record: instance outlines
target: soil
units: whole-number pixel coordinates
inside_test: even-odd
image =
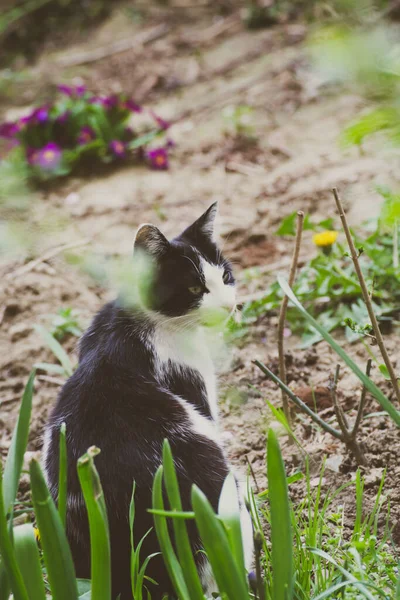
[[[35,323],[49,326],[50,316],[66,305],[78,310],[84,325],[114,293],[79,270],[63,253],[28,266],[30,261],[63,244],[85,243],[69,250],[69,258],[82,256],[88,248],[91,255],[107,257],[129,256],[135,229],[141,222],[154,222],[168,235],[175,234],[214,201],[220,202],[220,231],[225,254],[234,261],[239,284],[239,300],[268,288],[278,272],[287,273],[293,241],[273,235],[283,217],[299,209],[324,219],[335,214],[330,188],[338,186],[353,225],[379,213],[380,200],[375,183],[395,185],[400,179],[397,152],[375,141],[366,145],[364,153],[340,148],[338,140],[342,127],[367,108],[366,102],[351,91],[330,89],[312,70],[304,43],[307,28],[297,22],[259,31],[246,31],[236,11],[222,17],[208,8],[199,9],[198,17],[154,6],[140,25],[119,9],[84,43],[42,56],[27,74],[35,84],[3,109],[5,117],[15,114],[15,105],[51,94],[57,82],[72,79],[100,92],[126,90],[166,119],[175,120],[170,133],[176,144],[168,172],[154,172],[141,167],[125,167],[95,178],[66,180],[50,191],[34,193],[27,213],[36,236],[34,254],[0,262],[0,454],[7,454],[23,388],[33,364],[55,360],[34,328]],[[280,406],[280,393],[251,362],[257,357],[277,373],[277,315],[268,315],[253,327],[243,343],[232,348],[232,365],[221,377],[221,421],[228,452],[234,464],[245,468],[249,460],[259,487],[265,487],[265,455],[267,427],[276,427],[265,400]],[[400,433],[388,416],[380,415],[363,420],[360,435],[368,466],[362,469],[366,477],[365,514],[372,507],[384,469],[386,506],[391,505],[390,523],[395,543],[400,545]],[[341,443],[315,427],[303,416],[295,412],[295,433],[301,448],[280,437],[288,475],[303,467],[308,457],[313,478],[318,476],[323,459],[327,457],[322,490],[355,479],[356,463]],[[299,340],[293,336],[287,339],[288,382],[306,400],[316,388],[319,412],[334,421],[334,413],[326,386],[337,359],[325,342],[306,350],[299,349]],[[81,66],[58,68],[56,62],[136,34],[163,22],[168,25],[166,33],[153,42]],[[38,371],[28,452],[40,452],[44,422],[64,379]],[[350,421],[354,418],[360,390],[357,379],[343,366],[338,394]],[[223,117],[224,107],[250,105],[251,139],[239,137]],[[398,330],[385,337],[396,367],[400,369]],[[361,366],[368,357],[362,345],[346,343],[338,334],[338,338]],[[350,524],[354,505],[353,491],[348,489],[335,502],[346,503],[346,518]],[[299,481],[289,487],[295,503],[304,498],[305,482]],[[301,263],[316,252],[307,233],[301,253]],[[77,338],[69,337],[62,345],[76,361]],[[371,376],[390,397],[390,389],[374,369]],[[381,407],[369,396],[365,413],[377,413]],[[257,278],[245,277],[244,268],[260,266]]]

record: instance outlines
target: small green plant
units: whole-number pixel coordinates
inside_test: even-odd
[[[69,334],[78,337],[83,333],[79,322],[79,311],[70,307],[65,308],[60,308],[57,314],[53,316],[52,323],[51,333],[57,341],[61,341]]]
[[[348,340],[353,341],[363,335],[371,335],[371,325],[351,259],[341,242],[337,241],[338,233],[332,230],[320,231],[334,226],[331,218],[314,224],[310,217],[306,215],[304,229],[316,232],[313,237],[314,243],[320,251],[299,270],[293,290],[300,301],[313,316],[318,316],[319,321],[328,332],[345,326]],[[380,188],[385,199],[379,219],[368,223],[361,229],[353,232],[360,256],[360,263],[369,287],[375,313],[380,318],[386,317],[395,324],[400,307],[398,228],[400,224],[400,197]],[[245,333],[246,327],[267,313],[278,309],[284,296],[281,288],[276,281],[263,297],[247,303],[244,307],[238,333]],[[310,327],[301,319],[293,308],[289,307],[287,314],[288,325],[293,332],[301,334],[303,348],[322,340],[321,335]],[[294,235],[295,212],[283,221],[277,232],[278,235]]]
[[[6,122],[0,125],[0,139],[3,143],[6,151],[11,152],[16,149],[15,156],[20,158],[26,166],[31,179],[39,182],[67,175],[79,168],[92,168],[103,163],[120,163],[129,159],[146,160],[151,167],[157,169],[168,169],[168,148],[172,141],[162,146],[149,148],[149,144],[165,133],[169,126],[168,122],[149,110],[149,114],[156,127],[140,136],[130,125],[132,116],[142,112],[143,108],[132,99],[123,94],[104,96],[95,95],[82,86],[73,87],[60,84],[59,89],[61,96],[55,103],[39,106],[27,115],[15,121]]]
[[[253,109],[247,105],[236,105],[238,106],[229,105],[223,111],[223,116],[226,123],[228,132],[236,137],[250,138],[254,138],[255,128],[252,122]]]
[[[51,374],[58,374],[67,377],[71,376],[74,370],[74,367],[68,355],[57,339],[45,328],[39,325],[35,325],[35,329],[52,352],[60,364],[46,363],[41,362],[35,364],[35,368],[43,370]]]

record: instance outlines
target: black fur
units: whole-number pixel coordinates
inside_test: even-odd
[[[93,444],[102,450],[96,461],[106,500],[111,535],[113,599],[120,593],[122,600],[132,599],[129,568],[130,552],[128,510],[134,480],[136,485],[135,545],[153,525],[151,516],[146,512],[151,506],[151,491],[154,474],[160,464],[163,439],[169,438],[178,474],[184,509],[190,509],[190,490],[193,483],[199,485],[216,510],[221,488],[228,471],[228,466],[220,447],[209,439],[192,432],[186,411],[174,395],[178,395],[194,405],[205,417],[212,418],[204,381],[199,372],[171,367],[162,386],[157,376],[152,349],[144,340],[151,337],[154,326],[153,321],[137,307],[128,311],[119,300],[102,307],[81,341],[78,368],[64,386],[49,420],[50,442],[45,458],[47,477],[53,496],[57,499],[59,429],[62,422],[66,422],[68,457],[68,485],[69,505],[67,517],[67,534],[71,545],[77,577],[90,578],[90,553],[88,523],[76,470],[77,459]],[[183,315],[197,306],[202,295],[208,293],[200,270],[199,251],[209,262],[225,265],[225,283],[233,283],[232,271],[211,238],[209,229],[216,210],[214,206],[179,237],[169,242],[154,228],[146,226],[138,234],[135,245],[151,255],[156,267],[150,297],[151,309],[168,316]],[[164,593],[173,593],[161,556],[150,560],[148,575],[158,582],[158,587],[149,584],[153,600],[162,598]],[[153,531],[143,545],[142,558],[160,549]],[[189,531],[194,551],[200,548],[198,534],[191,521]],[[187,290],[194,285],[202,288],[197,297]],[[199,567],[204,560],[203,552],[196,552]]]

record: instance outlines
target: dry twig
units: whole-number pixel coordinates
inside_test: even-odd
[[[343,435],[343,441],[355,457],[358,464],[365,466],[366,463],[364,455],[356,439],[358,428],[350,431],[347,419],[337,397],[337,385],[341,366],[337,365],[335,375],[331,381],[329,387],[336,417],[338,423]],[[365,399],[365,388],[364,386],[357,415],[357,419],[360,412],[360,408],[363,397]],[[367,367],[367,373],[368,371],[368,365]]]
[[[281,381],[286,385],[287,384],[286,369],[284,350],[284,329],[288,302],[289,298],[285,295],[282,301],[279,317],[278,328],[278,341],[279,363],[279,373]],[[304,217],[304,213],[298,210],[297,219],[295,245],[290,270],[289,279],[288,284],[292,288],[294,283],[301,244]],[[289,426],[291,425],[291,421],[287,395],[281,387],[283,409]]]
[[[57,60],[57,65],[63,67],[68,67],[89,64],[110,56],[132,49],[139,49],[147,44],[163,37],[170,31],[170,27],[165,24],[160,24],[148,30],[144,31],[133,37],[117,41],[109,45],[100,47],[90,51],[82,52],[61,58]]]
[[[339,214],[347,240],[351,255],[362,292],[376,340],[386,367],[388,371],[393,388],[398,402],[400,402],[400,389],[397,377],[385,346],[378,322],[374,312],[371,299],[369,295],[366,283],[359,263],[357,251],[349,228],[344,210],[336,188],[334,188],[333,193]]]
[[[336,372],[330,386],[331,395],[335,413],[340,429],[340,431],[331,426],[309,407],[284,383],[274,373],[258,360],[252,362],[266,375],[275,383],[279,386],[282,391],[293,401],[300,410],[306,414],[325,431],[344,443],[354,456],[358,464],[365,465],[366,461],[360,446],[356,439],[362,418],[366,397],[366,389],[364,385],[361,395],[354,427],[350,430],[347,419],[337,399],[337,384],[339,376],[339,365],[336,369]],[[366,373],[369,376],[371,368],[371,361],[369,360],[367,364]]]

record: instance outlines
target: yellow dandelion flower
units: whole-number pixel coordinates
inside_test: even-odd
[[[327,230],[322,232],[314,234],[312,239],[314,244],[319,247],[327,247],[332,246],[335,242],[338,236],[338,232],[336,231]]]
[[[40,533],[38,528],[36,527],[33,528],[35,537],[38,542],[40,542]]]

